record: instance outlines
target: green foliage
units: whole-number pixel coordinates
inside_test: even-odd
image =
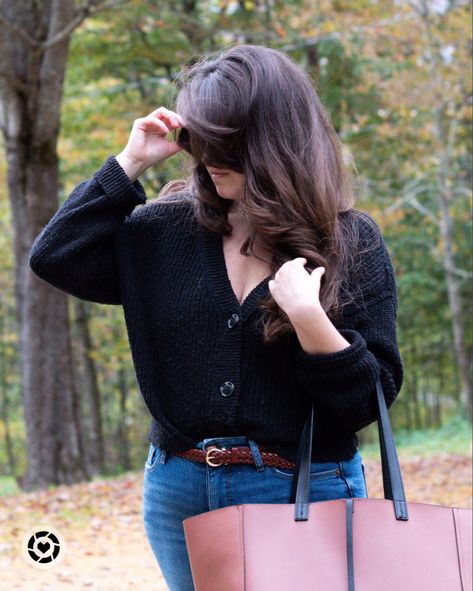
[[[409,431],[405,429],[400,429],[396,431],[394,435],[397,448],[400,456],[404,457],[421,456],[432,456],[440,454],[455,454],[471,456],[472,450],[472,434],[471,423],[463,417],[456,415],[450,418],[442,427],[427,429]],[[377,440],[376,442],[359,446],[360,453],[367,458],[380,458],[379,445]]]
[[[0,476],[0,496],[7,496],[15,494],[20,492],[19,488],[14,477],[10,476]]]

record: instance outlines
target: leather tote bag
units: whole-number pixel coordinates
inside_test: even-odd
[[[309,502],[310,468],[314,414],[313,406],[300,438],[290,500],[287,504],[241,504],[217,509],[184,519],[183,524],[194,584],[196,591],[422,591],[472,591],[472,509],[406,501],[402,478],[387,408],[380,380],[376,385],[378,409],[378,428],[381,452],[384,498],[354,498]]]

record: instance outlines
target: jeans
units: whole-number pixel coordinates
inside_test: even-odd
[[[215,467],[177,456],[151,444],[144,468],[143,505],[143,517],[146,535],[165,581],[170,591],[194,591],[193,583],[182,522],[185,518],[225,506],[248,503],[289,503],[292,479],[291,470],[265,466],[261,459],[257,443],[243,436],[202,439],[196,446],[204,450],[208,444],[226,448],[237,445],[250,446],[255,464],[232,464]],[[310,502],[368,496],[361,454],[357,451],[352,459],[338,462],[311,463],[310,490]]]

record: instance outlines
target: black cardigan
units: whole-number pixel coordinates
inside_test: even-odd
[[[114,156],[109,156],[103,166],[74,190],[35,239],[28,262],[35,274],[46,282],[78,298],[99,303],[122,305],[139,388],[152,417],[148,440],[170,451],[188,449],[205,437],[245,435],[295,461],[298,442],[313,399],[315,406],[312,461],[338,461],[351,458],[358,448],[356,432],[376,419],[375,381],[380,374],[388,407],[395,400],[403,380],[403,367],[397,343],[396,328],[397,297],[394,271],[384,241],[363,259],[362,267],[351,282],[358,285],[362,299],[345,311],[337,328],[351,346],[332,354],[308,354],[302,349],[296,335],[265,346],[253,321],[259,313],[257,298],[268,292],[269,276],[255,287],[240,306],[227,275],[221,236],[196,223],[186,200],[177,205],[161,203],[135,207],[148,201],[140,181],[132,183]],[[360,230],[366,244],[376,238],[366,220]]]

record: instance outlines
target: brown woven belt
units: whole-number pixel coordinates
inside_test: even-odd
[[[237,446],[226,449],[225,447],[219,448],[215,446],[211,445],[205,451],[198,448],[192,448],[185,451],[174,451],[173,454],[192,460],[202,462],[206,462],[209,466],[216,467],[222,465],[233,464],[237,463],[242,464],[253,464],[254,460],[250,448],[245,446]],[[260,452],[261,458],[264,464],[269,466],[290,469],[295,468],[295,463],[272,452],[267,448],[260,446],[258,448]]]

